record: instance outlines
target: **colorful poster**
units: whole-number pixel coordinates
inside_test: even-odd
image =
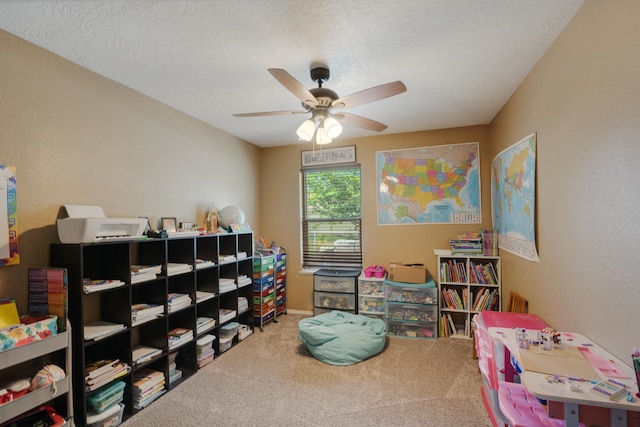
[[[498,230],[498,242],[499,248],[507,251],[531,261],[539,261],[536,247],[535,230],[535,190],[536,168],[536,134],[532,134],[514,144],[497,155],[492,162],[491,174],[492,180],[492,204],[493,228]]]
[[[397,224],[481,224],[480,187],[480,170],[479,143],[466,143],[377,152],[376,156],[377,166],[378,194],[377,198],[378,224],[384,225]]]
[[[17,204],[16,173],[15,167],[0,165],[0,266],[7,265],[19,264],[20,261],[18,247],[17,214]]]

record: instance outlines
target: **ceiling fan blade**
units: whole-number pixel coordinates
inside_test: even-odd
[[[280,115],[301,114],[305,114],[309,113],[308,111],[296,110],[286,110],[282,111],[259,112],[247,113],[233,114],[234,117],[248,117],[267,116]]]
[[[387,98],[404,92],[407,90],[405,85],[400,81],[396,81],[360,91],[333,101],[332,108],[349,108]]]
[[[344,113],[343,112],[339,113],[333,114],[334,117],[343,122],[368,130],[380,132],[386,129],[388,126],[384,124],[371,119],[348,113]]]
[[[297,97],[305,105],[314,108],[318,103],[318,101],[314,95],[305,87],[285,70],[281,69],[270,68],[268,70],[272,75],[277,80],[287,89]]]

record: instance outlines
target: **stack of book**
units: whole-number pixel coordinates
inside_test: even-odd
[[[131,313],[132,327],[146,322],[160,316],[164,315],[164,306],[157,304],[141,303],[131,305]]]
[[[166,392],[165,383],[165,378],[162,372],[146,368],[144,368],[133,373],[133,394],[134,408],[139,410],[145,407]]]
[[[216,295],[212,292],[203,291],[199,290],[197,291],[196,292],[196,302],[199,303],[212,298]]]
[[[239,314],[249,310],[248,301],[246,297],[238,297],[238,312]]]
[[[117,378],[127,375],[130,371],[130,367],[118,359],[104,359],[91,362],[85,367],[85,390],[89,392],[97,389]]]
[[[189,264],[183,263],[168,263],[167,266],[167,275],[170,276],[191,272],[193,270],[193,266]]]
[[[132,353],[132,361],[133,365],[138,365],[146,362],[152,360],[156,356],[162,354],[162,349],[143,345],[138,345],[133,348]]]
[[[145,265],[135,264],[131,266],[131,283],[133,284],[155,279],[159,273],[160,275],[162,270],[161,265]]]
[[[198,317],[196,321],[196,334],[200,334],[208,330],[213,328],[216,324],[216,320],[213,318],[207,317],[201,316],[203,317]]]
[[[225,255],[221,254],[220,256],[219,254],[219,263],[224,263],[236,261],[236,256],[231,254],[232,255]]]
[[[458,235],[456,239],[450,239],[449,243],[454,254],[469,255],[479,255],[483,254],[483,247],[482,234],[479,232],[468,232]]]
[[[225,278],[221,277],[220,279],[219,277],[219,291],[221,294],[235,290],[237,287],[234,279],[230,278]]]
[[[491,229],[493,230],[482,230],[483,242],[483,255],[488,256],[498,256],[498,230]]]
[[[179,352],[175,351],[168,354],[169,362],[169,384],[173,384],[176,381],[182,377],[182,371],[177,368],[176,359]]]
[[[96,279],[85,278],[83,281],[83,291],[87,294],[100,291],[114,288],[123,286],[126,283],[122,281],[114,279]]]
[[[193,332],[191,329],[183,328],[175,328],[168,332],[168,341],[169,349],[173,349],[178,347],[187,342],[191,341],[193,338]]]
[[[183,308],[190,306],[192,302],[191,298],[188,294],[176,293],[168,293],[168,309],[169,313],[175,312]]]
[[[252,284],[252,278],[247,276],[248,275],[238,275],[237,280],[237,286],[238,288]]]
[[[84,340],[93,340],[97,341],[101,339],[105,338],[118,332],[122,330],[126,329],[126,325],[122,324],[118,324],[106,321],[94,321],[96,322],[87,323],[84,327]]]
[[[236,316],[236,310],[231,309],[227,308],[220,308],[219,313],[219,323],[222,324],[232,319]]]
[[[68,307],[68,277],[67,270],[62,268],[28,268],[28,310],[30,314],[48,314],[57,315],[58,331],[62,332],[66,330],[66,323]]]
[[[215,262],[210,260],[198,259],[196,259],[196,270],[197,270],[210,267],[215,266]]]

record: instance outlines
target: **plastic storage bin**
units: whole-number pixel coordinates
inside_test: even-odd
[[[323,293],[314,293],[314,306],[318,308],[343,310],[355,310],[355,295],[353,294],[333,293],[325,292]]]
[[[397,303],[388,303],[388,308],[387,319],[392,320],[418,321],[437,322],[437,305],[421,305]]]
[[[432,280],[424,284],[414,284],[386,281],[387,302],[400,302],[418,304],[437,304],[437,289],[434,282]]]
[[[220,353],[222,353],[226,351],[231,348],[233,339],[233,335],[229,337],[221,337],[219,341],[220,345]]]
[[[210,349],[212,348],[213,341],[214,341],[216,337],[215,336],[210,334],[206,334],[197,340],[196,354],[199,356],[206,352]]]
[[[110,407],[102,413],[95,415],[91,415],[86,418],[87,423],[87,427],[112,427],[121,424],[125,405],[121,403],[119,403]]]
[[[87,407],[90,413],[101,413],[113,404],[121,402],[123,398],[124,390],[126,384],[122,381],[118,381],[87,396]]]
[[[221,326],[220,331],[222,337],[234,336],[236,335],[238,330],[239,324],[238,322],[230,322],[226,324]]]
[[[428,339],[435,338],[437,337],[437,323],[419,322],[407,322],[392,320],[388,320],[388,335],[393,336]]]
[[[356,293],[356,281],[351,277],[329,276],[322,276],[317,273],[314,276],[314,291],[333,292]]]

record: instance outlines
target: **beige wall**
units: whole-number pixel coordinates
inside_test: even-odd
[[[0,164],[15,166],[17,171],[19,243],[21,258],[20,265],[0,267],[0,298],[15,297],[21,312],[26,311],[26,268],[48,266],[49,243],[58,241],[55,223],[61,206],[67,204],[101,205],[108,216],[148,216],[155,226],[162,216],[176,217],[178,221],[202,223],[208,207],[242,206],[251,225],[260,228],[258,183],[261,169],[259,148],[220,131],[114,82],[99,76],[0,30]]]
[[[467,142],[480,142],[481,182],[488,183],[490,179],[488,133],[488,126],[475,126],[464,128],[430,131],[340,141],[336,146],[356,145],[356,161],[361,165],[363,217],[363,249],[364,265],[380,264],[388,266],[391,261],[424,263],[431,272],[435,269],[436,259],[432,252],[434,248],[448,247],[448,239],[458,233],[490,226],[490,193],[484,189],[482,198],[483,224],[472,225],[414,225],[382,226],[377,224],[376,151]],[[263,150],[261,163],[264,171],[261,203],[265,238],[269,241],[273,239],[289,249],[288,303],[291,308],[307,311],[313,310],[312,275],[301,272],[300,235],[300,173],[301,151],[310,149],[309,144],[271,148]]]
[[[637,22],[640,12],[640,4],[637,0],[587,1],[492,124],[490,138],[495,153],[533,131],[538,132],[537,183],[537,225],[540,262],[535,264],[503,252],[503,279],[508,288],[521,292],[530,302],[530,309],[558,328],[582,332],[627,362],[632,347],[640,343],[638,324],[640,317],[639,255],[640,243],[640,75],[640,27]]]

